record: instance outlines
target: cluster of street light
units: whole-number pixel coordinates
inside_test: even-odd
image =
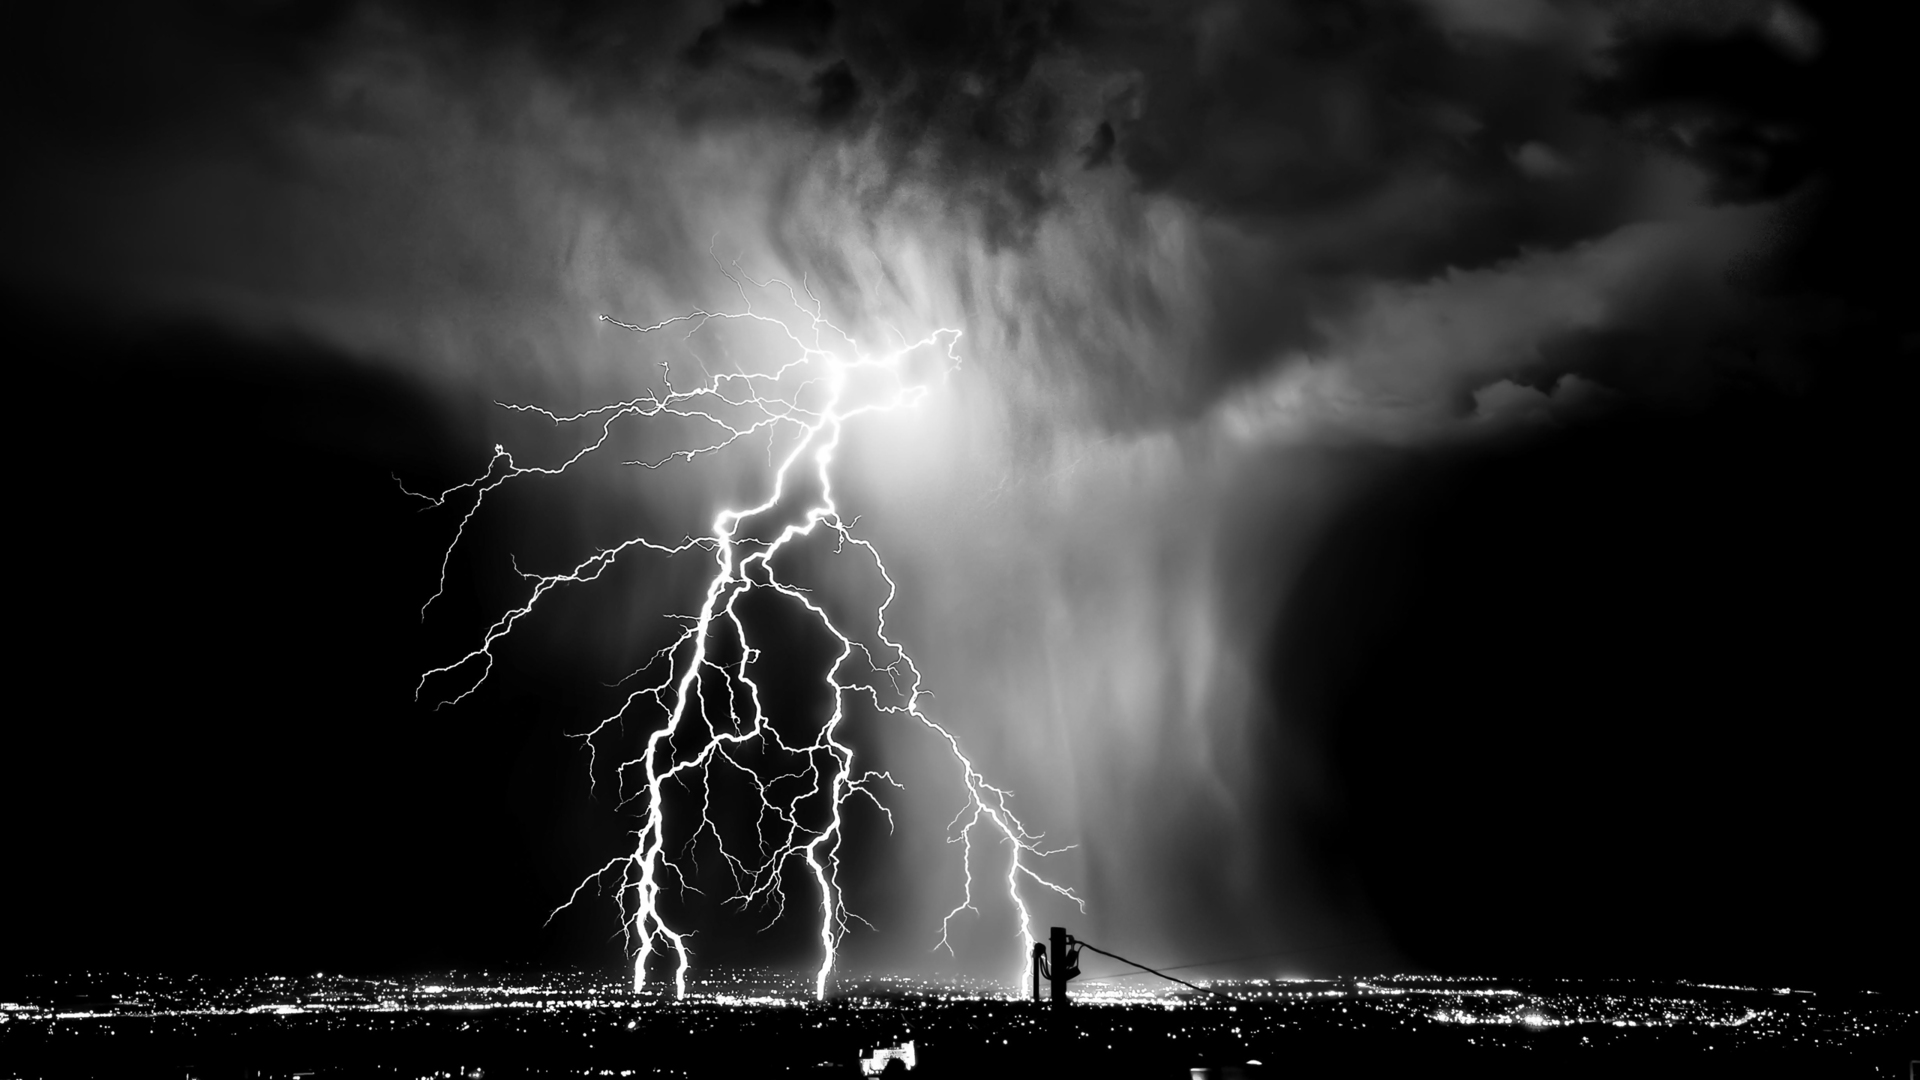
[[[892,975],[843,978],[830,1002],[814,1002],[809,973],[722,969],[709,972],[683,999],[635,993],[618,978],[590,973],[451,973],[419,978],[362,978],[324,974],[223,979],[99,973],[26,982],[18,1000],[0,1002],[0,1024],[78,1025],[123,1018],[199,1020],[257,1016],[351,1021],[353,1014],[373,1014],[391,1022],[458,1014],[489,1014],[491,1023],[530,1029],[573,1015],[590,1028],[676,1030],[691,1035],[723,1029],[741,1014],[775,1009],[816,1030],[856,1014],[893,1013],[904,1038],[919,1029],[959,1029],[1008,1037],[1042,1030],[1049,1011],[992,983]],[[1621,1038],[1646,1029],[1720,1033],[1746,1042],[1821,1044],[1880,1034],[1914,1018],[1898,1008],[1827,1008],[1809,991],[1674,982],[1508,981],[1420,976],[1325,979],[1203,980],[1207,992],[1142,980],[1090,981],[1073,985],[1074,1024],[1081,1038],[1103,1041],[1140,1035],[1146,1025],[1173,1041],[1231,1036],[1251,1046],[1265,1036],[1292,1031],[1384,1031],[1450,1027],[1482,1035],[1574,1028],[1587,1037]]]

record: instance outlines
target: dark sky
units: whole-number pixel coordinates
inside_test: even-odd
[[[495,565],[668,519],[691,495],[630,504],[594,487],[534,493],[481,520],[431,621],[418,618],[450,528],[396,490],[458,483],[511,437],[492,400],[602,401],[627,377],[592,313],[655,315],[705,301],[715,234],[772,273],[807,274],[857,322],[959,318],[984,389],[962,389],[936,470],[969,511],[886,493],[887,465],[861,475],[927,650],[921,657],[960,715],[1057,695],[1032,723],[975,735],[1084,851],[1073,867],[1100,944],[1173,962],[1362,942],[1301,957],[1296,970],[1668,975],[1781,984],[1911,986],[1912,795],[1905,444],[1911,408],[1913,167],[1893,150],[1904,83],[1897,37],[1864,6],[1762,3],[769,3],[760,4],[137,4],[33,16],[7,35],[4,309],[15,381],[16,700],[1,757],[8,969],[394,970],[515,963],[622,964],[610,907],[542,921],[580,875],[619,849],[624,823],[589,793],[578,744],[666,591],[634,578],[528,632],[478,695],[449,710],[414,703],[417,674],[465,650],[511,596]],[[709,959],[805,958],[807,927],[755,931],[700,913]],[[853,887],[883,914],[918,910],[888,882],[928,863],[877,847]],[[1019,770],[1061,752],[1071,782]]]

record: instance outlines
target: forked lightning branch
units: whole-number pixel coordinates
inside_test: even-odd
[[[417,494],[434,508],[465,505],[421,617],[445,591],[453,554],[490,495],[509,482],[556,476],[612,449],[616,425],[657,421],[708,433],[653,459],[624,462],[653,470],[727,453],[742,455],[762,477],[757,502],[718,510],[705,533],[668,542],[635,535],[563,569],[543,573],[514,566],[526,588],[525,601],[498,616],[468,653],[422,674],[415,698],[452,705],[479,691],[503,643],[555,591],[596,581],[622,558],[697,557],[713,563],[696,612],[680,617],[681,632],[621,684],[636,687],[583,738],[597,754],[638,718],[647,721],[645,739],[622,744],[617,774],[621,807],[639,816],[633,848],[587,876],[555,913],[599,887],[616,887],[637,990],[645,987],[651,966],[672,966],[675,992],[684,997],[693,956],[689,934],[676,926],[666,903],[688,889],[687,860],[715,850],[732,885],[728,903],[786,915],[791,900],[817,912],[820,957],[814,992],[824,998],[841,942],[853,920],[840,886],[850,804],[869,802],[892,822],[881,795],[895,779],[862,764],[849,740],[849,726],[864,715],[913,723],[938,740],[951,760],[958,810],[948,830],[964,877],[958,901],[942,922],[936,947],[951,950],[953,919],[974,907],[979,878],[1000,878],[1018,918],[1012,971],[1020,971],[1033,935],[1023,887],[1043,887],[1079,904],[1076,894],[1039,874],[1034,863],[1051,851],[1014,815],[1009,791],[990,782],[969,758],[952,729],[933,717],[920,670],[886,625],[897,587],[874,544],[856,534],[834,495],[834,463],[849,424],[866,415],[912,406],[932,390],[919,371],[951,372],[960,332],[944,329],[890,351],[871,353],[826,318],[812,290],[748,277],[735,265],[720,267],[741,298],[738,311],[693,311],[645,326],[601,315],[604,322],[640,335],[679,332],[689,339],[711,324],[746,320],[775,329],[790,351],[767,371],[705,372],[697,384],[677,387],[663,362],[661,389],[568,416],[527,404],[503,406],[584,432],[578,448],[553,463],[523,465],[499,445],[483,475],[435,494]],[[825,714],[799,720],[768,705],[755,666],[776,643],[759,643],[744,599],[758,592],[795,607],[832,656],[820,669]],[[782,558],[810,538],[827,542],[835,557],[858,559],[884,592],[863,639],[783,570]],[[753,293],[783,299],[775,314],[755,308]],[[811,885],[804,902],[786,894],[795,881]],[[717,796],[748,804],[715,809]]]

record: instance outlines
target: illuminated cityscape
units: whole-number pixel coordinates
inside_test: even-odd
[[[677,1000],[665,991],[636,996],[614,975],[455,972],[420,978],[362,978],[325,974],[224,979],[99,974],[22,979],[0,1007],[0,1076],[114,1076],[137,1060],[143,1076],[725,1076],[747,1071],[826,1077],[874,1074],[895,1059],[914,1076],[985,1075],[1028,1064],[1065,1074],[1173,1077],[1237,1067],[1243,1075],[1313,1074],[1332,1061],[1466,1065],[1493,1076],[1553,1057],[1570,1068],[1606,1071],[1648,1058],[1707,1073],[1735,1069],[1739,1075],[1888,1075],[1917,1028],[1910,1003],[1879,995],[1657,981],[1506,980],[1402,975],[1311,980],[1217,980],[1201,983],[1210,993],[1148,985],[1132,978],[1085,983],[1064,1011],[1009,996],[1003,986],[888,976],[840,979],[827,1003],[813,1001],[812,972],[712,972]]]

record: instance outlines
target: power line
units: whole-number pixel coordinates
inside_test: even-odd
[[[1232,1000],[1240,1000],[1234,995],[1205,987],[1171,975],[1091,945],[1081,940],[1075,939],[1075,944],[1082,948],[1104,955],[1170,981],[1204,992]]]
[[[1164,971],[1178,971],[1257,959],[1261,959],[1327,950],[1385,940],[1381,935],[1339,943],[1296,949],[1268,952],[1172,966],[1156,970],[1137,964],[1132,965],[1154,974],[1159,974]],[[1136,977],[1143,972],[1128,972],[1111,975],[1086,978],[1082,981],[1103,981],[1113,979]]]

